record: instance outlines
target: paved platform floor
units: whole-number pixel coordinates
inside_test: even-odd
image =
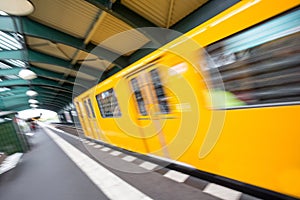
[[[189,200],[199,199],[208,200],[225,199],[232,200],[252,200],[256,198],[241,193],[236,191],[182,174],[175,171],[162,168],[154,164],[106,147],[73,136],[54,129],[44,128],[46,129],[38,129],[31,141],[32,147],[31,151],[24,154],[22,161],[17,167],[10,171],[0,175],[0,199],[3,200],[51,200],[61,199],[66,200],[87,200],[126,199],[131,200],[135,199],[182,200],[182,199]]]
[[[62,151],[45,133],[42,129],[38,129],[32,141],[32,148],[30,152],[24,154],[21,163],[15,168],[10,171],[5,173],[0,176],[0,200],[72,200],[94,200],[99,199],[103,200],[108,199],[91,181]]]

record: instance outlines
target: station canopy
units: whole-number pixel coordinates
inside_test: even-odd
[[[34,11],[26,16],[16,16],[0,11],[0,111],[18,111],[30,108],[29,100],[36,100],[36,105],[40,108],[49,109],[57,112],[62,110],[72,102],[72,98],[76,96],[132,63],[146,55],[154,49],[143,48],[152,43],[164,44],[160,42],[160,36],[141,31],[143,27],[160,27],[185,33],[200,24],[238,2],[238,0],[226,0],[222,1],[212,0],[125,0],[29,0],[34,6]],[[22,79],[20,73],[24,68],[36,73],[36,78],[30,80]],[[36,96],[27,96],[28,90],[36,91]],[[111,41],[110,38],[119,34],[120,35]],[[129,34],[120,34],[129,30]],[[167,41],[174,39],[170,36]]]

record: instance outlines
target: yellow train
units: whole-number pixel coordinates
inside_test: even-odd
[[[300,198],[300,76],[299,59],[300,19],[299,0],[243,0],[211,19],[112,76],[74,99],[81,124],[87,137],[142,154],[153,155],[187,164],[203,172],[213,174],[280,194]]]

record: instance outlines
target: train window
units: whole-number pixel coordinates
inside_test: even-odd
[[[298,7],[297,9],[251,28],[208,46],[206,49],[213,62],[208,63],[208,68],[211,79],[212,86],[211,93],[213,98],[222,93],[225,94],[227,100],[232,101],[221,104],[215,104],[214,108],[227,108],[250,107],[274,105],[296,104],[300,104],[300,69],[299,65],[300,49],[300,45],[299,41],[300,37],[300,11]]]
[[[100,110],[101,115],[103,118],[107,118],[120,117],[121,115],[121,113],[114,90],[113,89],[109,89],[109,90],[103,92],[97,95],[96,97]]]
[[[95,118],[95,115],[92,104],[90,99],[88,99],[88,105],[90,109],[92,117]]]
[[[163,87],[158,71],[158,69],[154,69],[150,71],[150,72],[152,83],[154,87],[155,92],[157,99],[158,104],[159,106],[160,112],[164,114],[168,114],[170,111],[167,99]]]
[[[145,103],[139,86],[138,82],[136,78],[134,78],[130,80],[132,88],[133,89],[135,98],[138,105],[139,112],[142,116],[146,116],[147,114],[146,108],[145,107]]]

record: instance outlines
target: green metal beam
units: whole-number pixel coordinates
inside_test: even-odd
[[[142,58],[155,50],[155,49],[150,47],[158,47],[154,44],[163,44],[173,40],[182,34],[179,33],[185,33],[198,26],[204,22],[215,16],[240,1],[241,0],[226,0],[222,1],[216,0],[210,0],[205,4],[194,11],[192,13],[181,20],[174,25],[169,28],[172,30],[176,30],[175,34],[171,32],[171,34],[166,33],[163,38],[160,34],[156,36],[152,34],[149,38],[152,38],[151,42],[150,42],[143,46],[143,48],[133,53],[129,58],[129,63],[131,64]],[[158,37],[162,37],[162,40]]]
[[[24,34],[31,36],[32,36],[45,39],[54,42],[65,44],[69,46],[71,46],[77,49],[88,52],[92,51],[97,47],[97,56],[100,58],[104,59],[108,59],[116,56],[119,57],[120,55],[113,52],[107,49],[100,47],[91,44],[88,48],[85,47],[84,40],[79,38],[77,38],[57,30],[44,25],[30,19],[26,17],[25,17],[21,19],[23,20],[22,21],[24,32]],[[124,56],[123,59],[118,60],[114,61],[115,63],[116,64],[121,66],[122,68],[126,64],[126,60]]]
[[[13,79],[11,80],[7,80],[0,82],[0,87],[7,87],[25,85],[30,85],[30,82],[22,79]]]
[[[50,80],[48,80],[41,78],[35,78],[37,79],[33,79],[31,82],[32,85],[43,85],[52,87],[57,88],[61,88],[65,90],[72,91],[73,93],[73,86],[60,86],[58,83],[58,82]]]
[[[86,51],[93,54],[102,59],[104,59],[120,67],[120,68],[124,68],[128,66],[129,61],[128,58],[130,57],[126,56],[123,56],[114,52],[110,51],[109,50],[91,43],[90,43],[86,45]]]
[[[65,33],[49,27],[47,26],[32,20],[27,17],[23,17],[21,20],[23,28],[23,33],[29,36],[31,36],[41,38],[52,41],[64,44],[71,46],[75,48],[84,50],[84,40],[79,38],[74,37]]]
[[[45,101],[46,100],[52,100],[51,97],[53,97],[53,95],[47,94],[40,93],[42,94],[40,95],[39,95],[35,98],[41,102]],[[56,96],[57,97],[53,100],[56,100],[66,103],[68,103],[72,101],[72,98],[70,97]]]
[[[50,64],[60,66],[66,68],[71,68],[72,66],[70,62],[53,56],[32,50],[33,49],[28,49],[28,61],[34,62],[38,62]]]
[[[48,102],[45,103],[40,105],[40,107],[47,106],[49,105],[54,106],[60,109],[61,109],[66,105],[59,105],[54,103]]]
[[[15,32],[19,32],[17,31],[21,30],[21,25],[20,21],[18,17],[6,16],[0,15],[0,20],[1,28],[0,28],[2,31]]]
[[[8,109],[9,109],[17,105],[22,105],[20,104],[27,105],[28,105],[28,97],[24,97],[22,98],[17,98],[12,101],[10,100],[0,99],[0,108],[1,110]]]
[[[50,89],[37,86],[31,86],[31,89],[28,85],[28,87],[23,87],[11,88],[11,90],[0,92],[0,97],[6,96],[17,95],[15,94],[20,94],[24,93],[25,94],[27,90],[32,89],[36,91],[40,94],[48,94],[52,96],[57,95],[66,98],[72,98],[72,92],[58,91]]]
[[[0,52],[0,60],[10,59],[14,59],[35,62],[50,64],[62,67],[68,69],[72,69],[79,70],[81,66],[81,65],[77,64],[74,66],[71,65],[70,62],[66,61],[62,59],[47,55],[47,54],[42,53],[34,51],[35,50],[28,49],[28,58],[26,58],[24,50],[1,51]],[[86,67],[81,69],[81,72],[88,75],[93,76],[94,76],[103,72],[102,70],[88,67]],[[61,79],[62,77],[57,73],[49,71],[47,74],[52,77]],[[46,70],[43,70],[35,67],[31,67],[33,70],[41,72],[41,75],[44,71],[46,74]],[[82,79],[80,79],[80,82],[84,82],[90,86],[90,84],[94,84],[92,82],[89,84],[85,81]]]
[[[30,71],[31,70],[37,74],[39,76],[48,77],[57,78],[55,79],[60,79],[62,81],[66,81],[75,83],[81,85],[81,86],[93,84],[93,81],[89,81],[84,79],[71,77],[65,78],[64,75],[65,74],[54,72],[47,70],[36,67],[33,65],[31,65],[30,67]],[[1,76],[1,72],[0,74]],[[85,86],[84,88],[86,88]]]
[[[39,52],[29,49],[28,48],[27,52],[24,50],[13,50],[7,51],[9,50],[4,50],[0,51],[0,60],[10,59],[14,59],[18,60],[36,62],[45,63],[49,64],[56,65],[69,69],[72,65],[69,62],[59,58],[55,57]]]
[[[104,59],[111,61],[115,64],[123,68],[127,66],[128,60],[127,58],[102,47],[94,45],[95,44],[90,44],[86,47],[84,40],[70,35],[52,28],[37,22],[27,17],[22,17],[21,20],[23,29],[23,34],[52,41],[52,42],[61,43],[89,53],[90,52],[95,53],[99,58]],[[19,25],[17,30],[22,30],[20,27],[20,20],[15,17],[10,18],[5,16],[0,16],[0,25],[5,24],[0,29],[1,30],[9,32],[16,32],[13,22],[13,18]],[[116,60],[111,60],[111,58],[120,58]],[[97,50],[94,49],[97,48]]]
[[[29,87],[19,87],[21,88],[16,88],[9,90],[1,92],[0,93],[0,98],[4,96],[10,96],[15,94],[26,93],[27,90],[29,90]]]
[[[46,89],[47,90],[56,92],[60,91],[58,92],[63,92],[67,94],[71,94],[72,96],[73,91],[67,90],[63,88],[56,88],[43,85],[35,85],[30,87],[34,88],[32,89],[42,90]]]
[[[71,102],[65,103],[57,101],[42,101],[44,102],[40,104],[41,106],[45,104],[52,104],[63,107],[69,104]]]
[[[19,99],[27,99],[27,101],[32,97],[27,96],[26,93],[20,93],[18,94],[8,96],[0,97],[0,100],[1,98],[2,102],[6,102],[7,101],[12,102]],[[51,100],[51,96],[52,97],[54,96],[50,94],[40,93],[34,98],[37,99],[41,104],[41,102]],[[72,97],[66,97],[58,96],[52,101],[56,101],[64,103],[68,103],[72,102]]]
[[[1,51],[0,52],[0,60],[10,59],[14,59],[26,61],[27,60],[26,51],[24,50],[3,50]]]
[[[0,69],[0,78],[1,76],[12,75],[18,75],[18,73],[24,68],[20,68],[16,67],[15,68],[5,69]]]
[[[32,85],[43,86],[49,86],[55,88],[66,90],[73,92],[73,87],[71,86],[65,86],[63,87],[59,85],[56,81],[45,80],[40,78],[36,78],[36,79],[29,81],[21,79],[17,79],[7,80],[0,82],[0,87],[5,87],[22,86],[28,86]]]

